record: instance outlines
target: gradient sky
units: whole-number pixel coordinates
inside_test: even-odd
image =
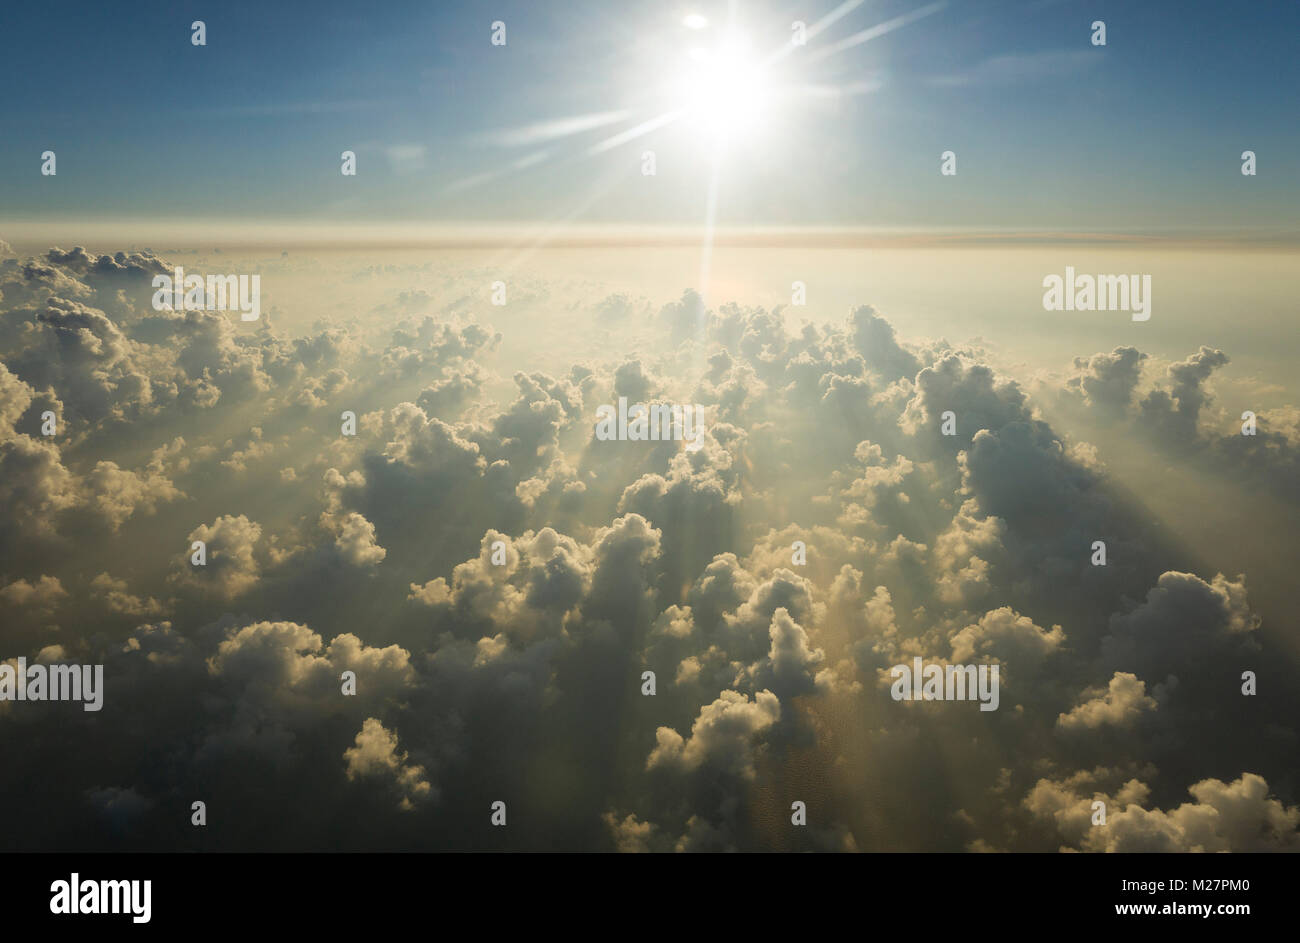
[[[704,219],[710,154],[677,125],[592,156],[590,145],[653,116],[661,88],[680,73],[683,51],[718,31],[727,18],[726,2],[600,2],[316,3],[311,12],[237,0],[220,4],[175,2],[83,6],[74,12],[82,28],[67,29],[68,4],[12,4],[3,15],[0,54],[8,65],[0,158],[0,214],[11,219],[170,218],[394,219],[440,221],[552,220],[689,225]],[[1245,9],[1199,2],[955,2],[869,41],[826,55],[830,45],[928,5],[865,0],[781,62],[785,82],[842,91],[775,107],[757,135],[730,143],[717,208],[719,224],[969,227],[1086,230],[1220,229],[1295,230],[1299,141],[1294,104],[1300,69],[1294,54],[1300,5],[1268,2]],[[762,51],[788,44],[792,20],[814,23],[839,5],[807,1],[734,4],[741,28]],[[624,111],[625,119],[552,140],[522,143],[493,136],[557,119]],[[49,148],[58,153],[58,178],[39,176],[39,154]],[[341,177],[338,154],[346,148],[358,153],[358,177]],[[958,177],[939,176],[939,154],[949,148],[958,154]],[[207,23],[208,46],[191,46],[189,25],[196,18]],[[1239,154],[1257,151],[1259,176],[1242,177]],[[658,177],[640,175],[640,153],[657,151]],[[692,32],[681,24],[688,11],[709,17],[710,29]],[[1093,19],[1107,22],[1107,47],[1089,44]],[[489,44],[491,22],[507,23],[507,46]]]

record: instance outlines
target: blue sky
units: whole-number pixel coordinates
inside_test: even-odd
[[[32,219],[188,218],[598,222],[692,226],[704,218],[712,166],[710,151],[676,125],[594,155],[590,145],[654,115],[687,47],[722,31],[726,2],[530,2],[269,4],[268,2],[9,5],[2,15],[0,54],[8,65],[0,158],[0,217]],[[717,219],[722,225],[940,227],[1113,230],[1296,229],[1299,67],[1294,51],[1300,4],[1272,1],[1242,7],[1190,2],[953,2],[894,31],[814,61],[827,46],[928,4],[866,0],[781,62],[785,84],[872,90],[789,102],[764,117],[759,133],[729,142],[718,172]],[[739,26],[763,52],[788,44],[793,19],[813,24],[839,4],[800,1],[734,4]],[[501,143],[492,134],[552,120],[624,112],[623,120],[538,144]],[[958,154],[958,176],[939,176],[939,154],[949,148]],[[1247,148],[1258,153],[1259,176],[1242,177],[1239,154]],[[58,176],[40,177],[40,153],[50,148],[58,154]],[[191,46],[189,24],[199,18],[207,24],[207,47]],[[355,179],[338,172],[344,148],[359,155]],[[692,32],[681,24],[690,11],[708,17],[710,29]],[[1090,45],[1090,23],[1105,20],[1107,46]],[[491,22],[507,23],[507,46],[489,44]],[[657,176],[641,175],[641,154],[656,151]]]

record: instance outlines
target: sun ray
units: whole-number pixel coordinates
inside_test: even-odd
[[[861,5],[866,0],[846,0],[842,4],[823,17],[808,28],[805,35],[807,39],[812,39],[834,23]],[[791,54],[797,47],[790,42],[786,42],[776,49],[767,59],[764,64],[769,66]]]
[[[542,163],[551,157],[551,152],[544,150],[531,153],[520,158],[501,168],[469,176],[453,182],[445,187],[443,192],[452,193],[464,191],[501,177],[513,171],[523,170]]]
[[[486,133],[473,139],[478,142],[504,147],[514,147],[559,139],[628,119],[633,113],[627,109],[614,110],[549,120],[528,125]]]
[[[912,23],[941,11],[948,6],[947,0],[940,0],[926,6],[894,18],[876,26],[852,35],[844,39],[810,53],[806,60],[810,63],[822,60],[843,51],[880,37]]]
[[[675,110],[657,116],[591,146],[586,153],[590,156],[605,152],[660,128],[670,124],[682,117],[683,112]]]

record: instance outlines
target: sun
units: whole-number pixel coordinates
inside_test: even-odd
[[[761,129],[770,115],[772,88],[761,59],[754,52],[750,43],[740,34],[730,33],[712,46],[694,46],[687,51],[676,76],[671,93],[677,111],[687,120],[693,132],[717,143],[725,143],[749,136]]]

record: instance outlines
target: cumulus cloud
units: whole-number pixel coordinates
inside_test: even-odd
[[[417,804],[436,797],[436,793],[426,778],[424,766],[407,764],[407,753],[398,750],[397,735],[387,730],[378,719],[372,717],[365,720],[353,746],[344,751],[347,778],[351,779],[380,778],[390,781],[401,797],[399,807],[404,810],[410,810]]]
[[[1095,354],[1090,357],[1073,359],[1075,372],[1066,382],[1065,389],[1080,399],[1083,404],[1096,409],[1108,416],[1122,415],[1130,405],[1141,376],[1143,363],[1148,357],[1133,346],[1115,347],[1112,352]]]
[[[387,551],[376,543],[374,525],[358,512],[350,512],[338,518],[325,517],[327,524],[335,533],[335,545],[346,561],[355,566],[376,566],[386,557]]]
[[[1270,797],[1267,781],[1254,773],[1244,773],[1230,784],[1210,777],[1187,788],[1195,802],[1185,802],[1169,810],[1142,807],[1148,791],[1143,784],[1133,780],[1113,796],[1098,794],[1109,808],[1105,825],[1091,826],[1093,797],[1078,795],[1074,788],[1048,780],[1040,780],[1025,800],[1025,805],[1034,816],[1054,822],[1064,838],[1075,844],[1078,850],[1101,852],[1252,852],[1294,850],[1300,846],[1300,809]]]
[[[1167,372],[1168,386],[1154,390],[1145,397],[1140,404],[1143,417],[1149,427],[1165,438],[1190,442],[1197,438],[1198,424],[1202,410],[1211,401],[1205,385],[1215,370],[1227,364],[1230,358],[1222,351],[1203,345],[1200,350],[1183,361],[1170,365]]]
[[[1015,612],[1008,606],[987,613],[975,624],[965,627],[952,638],[952,656],[955,663],[992,659],[1021,668],[1032,668],[1059,649],[1064,639],[1064,633],[1059,625],[1046,630],[1036,625],[1028,618]]]
[[[89,501],[104,517],[112,527],[116,528],[138,511],[153,514],[160,504],[184,497],[181,491],[163,474],[161,458],[156,457],[143,474],[120,468],[113,461],[100,461],[85,478],[90,495]]]
[[[1157,706],[1155,699],[1146,695],[1144,682],[1131,673],[1115,672],[1105,691],[1091,692],[1094,696],[1058,717],[1058,727],[1068,731],[1083,731],[1108,725],[1125,726],[1137,719],[1143,712],[1155,710]]]
[[[379,648],[367,646],[355,634],[347,633],[336,637],[326,647],[320,636],[305,625],[289,622],[258,622],[230,631],[208,662],[209,673],[248,689],[254,689],[275,697],[297,693],[317,698],[331,697],[342,689],[341,682],[343,671],[353,671],[356,677],[356,696],[369,701],[395,696],[414,682],[415,677],[408,652],[395,645]]]
[[[949,355],[939,362],[920,371],[915,378],[915,393],[908,402],[901,418],[901,424],[906,431],[935,443],[969,441],[968,437],[984,430],[996,432],[1012,422],[1027,422],[1032,419],[1026,396],[1015,381],[999,375],[987,365],[970,362],[957,355]],[[940,431],[944,412],[953,412],[958,436],[945,438]]]
[[[1194,574],[1171,571],[1162,574],[1143,602],[1128,612],[1115,613],[1110,620],[1110,632],[1102,642],[1102,652],[1106,662],[1116,668],[1136,671],[1139,675],[1183,670],[1209,658],[1255,651],[1257,646],[1252,637],[1260,621],[1249,607],[1244,580],[1230,581],[1220,573],[1208,582]]]
[[[19,579],[0,587],[0,600],[11,606],[32,610],[52,611],[68,594],[57,577],[51,576],[42,576],[31,582],[23,579]]]
[[[790,310],[711,302],[689,289],[664,305],[619,287],[565,298],[566,286],[519,272],[491,327],[472,320],[490,281],[474,264],[392,258],[340,265],[344,293],[304,312],[288,302],[294,277],[326,278],[320,260],[251,260],[281,283],[263,322],[249,326],[223,312],[153,310],[149,278],[173,263],[146,251],[102,254],[75,247],[0,263],[0,602],[10,656],[105,664],[112,713],[54,721],[0,702],[0,745],[67,742],[79,751],[40,797],[0,775],[0,806],[32,813],[4,823],[15,847],[168,848],[175,836],[162,813],[179,793],[237,806],[254,782],[266,805],[210,837],[222,849],[501,847],[668,851],[777,849],[1073,850],[1293,848],[1294,693],[1260,676],[1261,722],[1241,722],[1240,671],[1287,662],[1282,639],[1295,626],[1276,572],[1232,568],[1244,539],[1198,549],[1141,513],[1143,493],[1112,477],[1107,461],[1148,421],[1191,441],[1197,468],[1259,469],[1242,480],[1285,498],[1300,449],[1293,406],[1260,407],[1258,437],[1216,435],[1211,387],[1229,355],[1210,346],[1169,366],[1132,346],[1075,358],[1065,377],[1027,387],[990,343],[914,337],[868,304],[792,326]],[[880,672],[913,659],[1001,665],[1002,707],[990,713],[942,703],[911,711],[893,704]],[[703,404],[700,444],[596,440],[595,407],[619,398]],[[468,834],[458,823],[482,815],[484,782],[547,828]],[[783,830],[791,794],[812,797],[807,828]],[[1111,806],[1106,829],[1090,825],[1097,796]],[[1107,541],[1107,565],[1089,563],[1093,540]],[[1284,530],[1260,515],[1243,533]],[[1192,731],[1217,745],[1189,750]]]
[[[174,577],[181,585],[194,588],[223,599],[232,599],[252,588],[260,579],[260,568],[255,552],[262,533],[262,527],[242,514],[237,516],[223,515],[210,524],[200,525],[189,533],[187,538],[191,549],[196,542],[202,542],[205,564],[194,563],[194,558],[200,551],[196,549],[177,566]]]
[[[723,691],[713,703],[703,707],[691,728],[690,737],[684,738],[672,728],[660,727],[656,732],[656,744],[646,760],[647,770],[658,768],[691,772],[706,767],[746,778],[754,776],[753,759],[756,737],[780,718],[780,704],[775,694],[769,691],[759,691],[752,700],[737,691]]]
[[[140,596],[130,593],[126,580],[115,579],[105,571],[92,578],[90,585],[92,594],[103,602],[108,610],[116,614],[137,618],[152,618],[163,614],[167,607],[154,598]]]

